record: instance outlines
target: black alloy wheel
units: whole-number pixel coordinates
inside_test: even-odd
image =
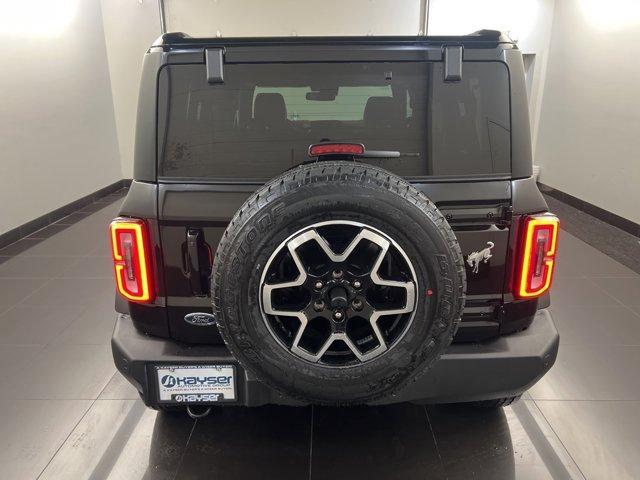
[[[383,354],[399,341],[413,319],[416,303],[416,275],[408,257],[399,245],[379,230],[359,222],[347,221],[330,221],[312,225],[292,235],[279,246],[266,264],[261,283],[261,300],[264,317],[270,331],[283,346],[293,354],[308,361],[334,367],[344,367],[368,361]]]

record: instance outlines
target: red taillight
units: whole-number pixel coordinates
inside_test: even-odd
[[[309,156],[313,157],[325,155],[339,154],[350,155],[362,155],[365,151],[364,145],[355,143],[322,143],[318,144],[314,144],[309,147]]]
[[[117,288],[119,293],[129,300],[137,302],[152,302],[155,296],[152,286],[152,274],[150,256],[148,230],[145,222],[138,219],[117,218],[110,225],[110,233]]]
[[[548,291],[551,285],[556,253],[559,222],[557,217],[550,215],[541,215],[543,216],[528,217],[524,220],[520,259],[518,265],[518,271],[515,295],[520,298],[535,298]]]

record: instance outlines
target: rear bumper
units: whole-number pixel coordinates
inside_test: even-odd
[[[539,310],[528,330],[484,342],[452,345],[435,365],[396,395],[374,402],[378,404],[398,403],[406,401],[432,403],[464,402],[500,398],[519,395],[535,384],[551,367],[556,359],[560,337],[547,310]],[[112,341],[114,361],[119,371],[136,387],[147,406],[159,406],[154,366],[163,364],[172,365],[217,364],[236,365],[237,399],[234,404],[248,406],[271,404],[299,405],[300,403],[283,397],[255,379],[239,365],[224,346],[196,345],[181,344],[171,340],[146,336],[135,329],[128,315],[118,315]]]

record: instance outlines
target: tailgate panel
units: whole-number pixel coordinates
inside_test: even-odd
[[[201,230],[204,241],[214,253],[227,225],[236,211],[259,185],[237,184],[161,184],[159,191],[159,207],[160,229],[165,275],[170,334],[175,338],[190,342],[219,343],[220,338],[216,328],[190,325],[184,321],[184,315],[197,311],[211,312],[211,301],[209,295],[195,296],[191,286],[185,253],[187,246],[187,229]],[[427,183],[415,184],[418,188],[433,200],[447,217],[458,238],[465,260],[470,253],[487,248],[487,242],[494,242],[490,250],[491,256],[487,263],[481,263],[476,274],[467,263],[468,294],[467,307],[469,320],[486,319],[493,320],[493,309],[501,302],[509,240],[509,225],[504,216],[510,206],[510,190],[508,181],[467,183],[459,182]]]

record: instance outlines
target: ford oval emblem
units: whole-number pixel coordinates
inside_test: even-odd
[[[216,324],[216,319],[214,315],[207,313],[198,312],[188,313],[190,314],[185,315],[184,320],[188,323],[197,326],[211,326]]]

